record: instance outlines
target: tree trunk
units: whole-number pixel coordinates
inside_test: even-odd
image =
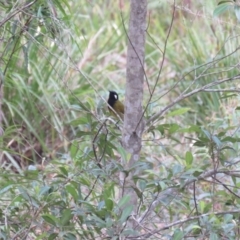
[[[123,146],[127,152],[131,154],[130,160],[127,164],[127,168],[130,169],[139,159],[141,148],[142,134],[144,127],[142,103],[143,97],[144,68],[145,46],[146,17],[147,13],[147,0],[131,0],[131,5],[129,26],[128,39],[127,66],[127,78],[126,87],[125,104],[124,123],[122,139]],[[126,185],[123,186],[123,195],[127,194],[131,196],[131,203],[135,207],[134,211],[136,214],[138,196],[134,190],[135,186],[133,179],[134,174],[135,175],[140,173],[136,170],[131,172],[125,178]]]
[[[0,137],[2,136],[4,132],[3,129],[3,114],[2,110],[3,98],[3,89],[4,75],[3,76],[2,72],[0,72]]]

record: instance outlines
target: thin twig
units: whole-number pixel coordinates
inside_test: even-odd
[[[195,216],[187,218],[188,219],[181,220],[168,224],[163,227],[158,229],[158,230],[153,231],[150,233],[141,235],[140,237],[147,239],[148,238],[155,234],[167,229],[171,228],[171,227],[185,223],[191,221],[199,219],[203,217],[214,215],[220,215],[231,214],[240,213],[240,211],[239,209],[237,210],[224,211],[218,212],[214,212],[198,215],[200,216]],[[126,239],[140,239],[137,237],[129,237]]]
[[[101,175],[98,175],[94,182],[92,187],[87,195],[84,199],[85,202],[91,194],[95,187],[98,180],[100,176]]]
[[[137,219],[138,225],[140,225],[143,221],[145,219],[150,215],[163,199],[164,199],[168,196],[171,196],[169,197],[173,198],[179,194],[179,188],[174,188],[172,187],[168,189],[167,189],[159,194],[157,198],[155,198],[153,202],[152,202],[144,213]],[[235,171],[231,172],[233,171],[226,170],[226,168],[221,168],[223,169],[213,170],[215,169],[203,173],[194,179],[187,180],[184,184],[184,185],[180,187],[180,189],[183,189],[194,182],[201,180],[205,180],[206,178],[211,177],[215,174],[219,174],[222,173],[228,175],[232,175]]]
[[[33,5],[37,0],[35,0],[27,4],[21,8],[20,8],[14,12],[2,21],[0,23],[0,27],[4,26],[3,25],[17,14],[27,8]]]
[[[233,195],[238,198],[240,198],[240,196],[233,192],[227,185],[223,183],[214,176],[212,176],[213,179],[219,183]]]
[[[213,82],[203,86],[190,92],[183,95],[182,94],[174,100],[174,101],[164,108],[159,112],[154,115],[147,121],[146,125],[148,125],[152,122],[159,118],[161,115],[167,111],[173,106],[177,103],[183,100],[184,99],[189,97],[195,94],[200,92],[204,92],[207,88],[208,89],[213,86],[219,85],[225,82],[236,80],[240,78],[240,75],[237,75],[237,76],[230,78],[228,78]]]
[[[193,184],[193,196],[195,208],[197,216],[199,216],[200,215],[198,210],[198,206],[196,196],[196,181],[194,181]],[[198,225],[201,226],[200,221],[198,218]]]

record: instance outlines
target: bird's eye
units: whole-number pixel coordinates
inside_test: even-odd
[[[114,97],[117,101],[117,97],[118,98],[116,94],[114,94]]]

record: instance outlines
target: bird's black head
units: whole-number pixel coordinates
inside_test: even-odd
[[[109,91],[108,105],[109,104],[112,108],[114,104],[118,99],[118,94],[114,91]]]

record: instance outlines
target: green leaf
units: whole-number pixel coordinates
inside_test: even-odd
[[[58,168],[60,169],[60,170],[63,175],[68,176],[68,172],[65,167],[62,166]]]
[[[109,183],[105,185],[104,188],[104,193],[103,191],[104,199],[112,198],[110,197],[114,196],[114,190],[115,184],[113,183]]]
[[[190,110],[190,108],[181,108],[179,109],[178,109],[167,114],[166,116],[169,117],[175,116],[182,115]]]
[[[64,233],[63,239],[66,240],[76,240],[80,238],[77,238],[75,234],[71,233],[66,233],[65,235]]]
[[[69,124],[73,126],[84,125],[88,124],[89,122],[89,121],[87,117],[82,117],[72,120]]]
[[[106,221],[106,228],[108,228],[112,227],[113,223],[114,223],[111,218],[107,218]]]
[[[164,135],[164,126],[162,125],[160,125],[155,129],[159,130],[162,135]],[[153,130],[152,134],[153,132],[153,134],[155,138],[155,134]]]
[[[231,178],[235,186],[237,184],[237,180],[235,176],[232,176]]]
[[[54,226],[58,226],[57,225],[58,220],[53,216],[49,214],[44,214],[43,216],[42,214],[42,219],[43,217],[44,221]]]
[[[91,219],[95,220],[97,225],[100,227],[105,227],[106,226],[106,222],[97,216],[96,215],[92,215],[94,216],[91,216]]]
[[[216,17],[228,10],[228,9],[233,8],[233,5],[230,3],[224,3],[216,7],[213,13],[213,16]]]
[[[144,191],[146,187],[147,182],[146,181],[146,180],[139,179],[141,180],[138,181],[139,187],[141,190],[142,191]]]
[[[204,213],[204,211],[206,206],[204,201],[199,201],[198,205],[200,209],[200,212],[203,213]]]
[[[177,124],[172,124],[169,129],[169,134],[173,134],[173,133],[177,132],[177,130],[181,127]]]
[[[123,199],[122,197],[118,204],[118,207],[121,207],[128,203],[130,199],[130,196],[129,195],[125,195],[124,197],[123,195]]]
[[[12,187],[12,185],[9,185],[5,187],[0,190],[0,195],[9,191]]]
[[[112,200],[110,199],[105,199],[105,205],[107,209],[107,210],[112,211],[112,210],[114,206],[114,204]]]
[[[184,236],[184,234],[180,229],[176,229],[174,232],[173,237],[170,239],[175,240],[182,240]]]
[[[235,5],[234,9],[236,17],[237,17],[238,21],[240,21],[240,6],[236,5]]]
[[[206,143],[202,141],[197,141],[192,145],[195,146],[202,147],[206,146]]]
[[[70,184],[66,186],[66,189],[69,194],[73,197],[76,202],[78,201],[78,198],[79,196],[74,186]]]
[[[97,208],[100,210],[102,210],[105,206],[105,201],[100,201],[98,204]]]
[[[40,190],[39,194],[40,196],[43,195],[48,194],[51,188],[50,186],[46,185],[47,186],[43,186]]]
[[[236,149],[232,148],[234,147],[227,146],[225,146],[221,148],[221,152],[223,150],[231,150],[235,152],[236,152]]]
[[[142,200],[142,191],[137,187],[133,187],[135,186],[132,187],[135,192],[140,200],[141,198]]]
[[[222,1],[221,1],[217,4],[220,5],[226,3],[234,3],[233,0],[224,0]]]
[[[217,234],[212,232],[210,235],[210,236],[209,240],[219,240],[220,239],[218,235]]]
[[[133,205],[128,205],[125,209],[124,207],[120,220],[121,223],[125,222],[132,212],[133,210]]]
[[[39,204],[36,199],[32,196],[30,196],[28,192],[22,187],[18,187],[18,189],[21,194],[21,195],[23,198],[24,199],[32,205],[38,208],[39,206]]]
[[[78,136],[80,136],[81,137],[90,135],[91,136],[95,134],[89,131],[89,132],[82,131],[78,131]]]
[[[70,109],[74,111],[80,112],[83,111],[89,112],[88,108],[84,106],[86,105],[82,104],[84,103],[78,102],[78,105],[75,104],[71,105]]]
[[[60,222],[62,226],[64,226],[68,225],[69,221],[71,220],[73,215],[70,209],[64,209],[62,213],[62,215],[60,219]]]
[[[225,99],[233,97],[236,97],[238,95],[235,93],[225,93],[227,94],[223,94],[220,98],[221,99]]]
[[[198,177],[199,175],[203,173],[204,170],[199,168],[193,168],[192,171],[192,173],[194,177]]]
[[[119,147],[118,150],[119,154],[120,154],[122,159],[124,162],[128,162],[130,160],[131,154],[126,151],[123,147]]]
[[[192,164],[193,160],[193,156],[191,152],[187,151],[185,156],[185,160],[188,167],[190,167]]]
[[[240,139],[238,138],[234,138],[230,136],[228,136],[224,138],[223,137],[222,142],[229,142],[233,143],[240,142]]]
[[[64,3],[67,7],[69,11],[71,9],[69,4],[68,1],[64,0],[58,1],[60,0],[55,0],[54,2],[60,11],[62,12],[66,19],[68,19],[68,16],[65,11],[63,6],[60,4]]]
[[[199,126],[195,125],[191,125],[189,128],[189,132],[200,132],[201,130],[201,128]]]
[[[210,141],[211,139],[211,133],[208,131],[204,129],[202,129],[202,131],[206,136]]]
[[[84,178],[79,178],[79,180],[81,183],[82,184],[89,187],[91,184],[90,180],[89,182],[88,179]]]
[[[212,136],[212,139],[214,143],[215,143],[218,148],[220,148],[222,146],[222,142],[220,140],[217,136]]]
[[[231,214],[225,214],[224,217],[224,222],[227,223],[232,221],[233,217],[233,215]]]
[[[135,236],[139,234],[139,232],[134,230],[135,229],[124,229],[121,234],[123,236],[129,236],[130,235]],[[117,240],[120,238],[115,239]]]
[[[57,233],[53,233],[49,235],[51,236],[48,237],[48,240],[52,240],[57,239],[55,238],[59,235]]]
[[[73,160],[76,156],[78,151],[78,146],[77,141],[73,141],[70,148],[70,155]]]

